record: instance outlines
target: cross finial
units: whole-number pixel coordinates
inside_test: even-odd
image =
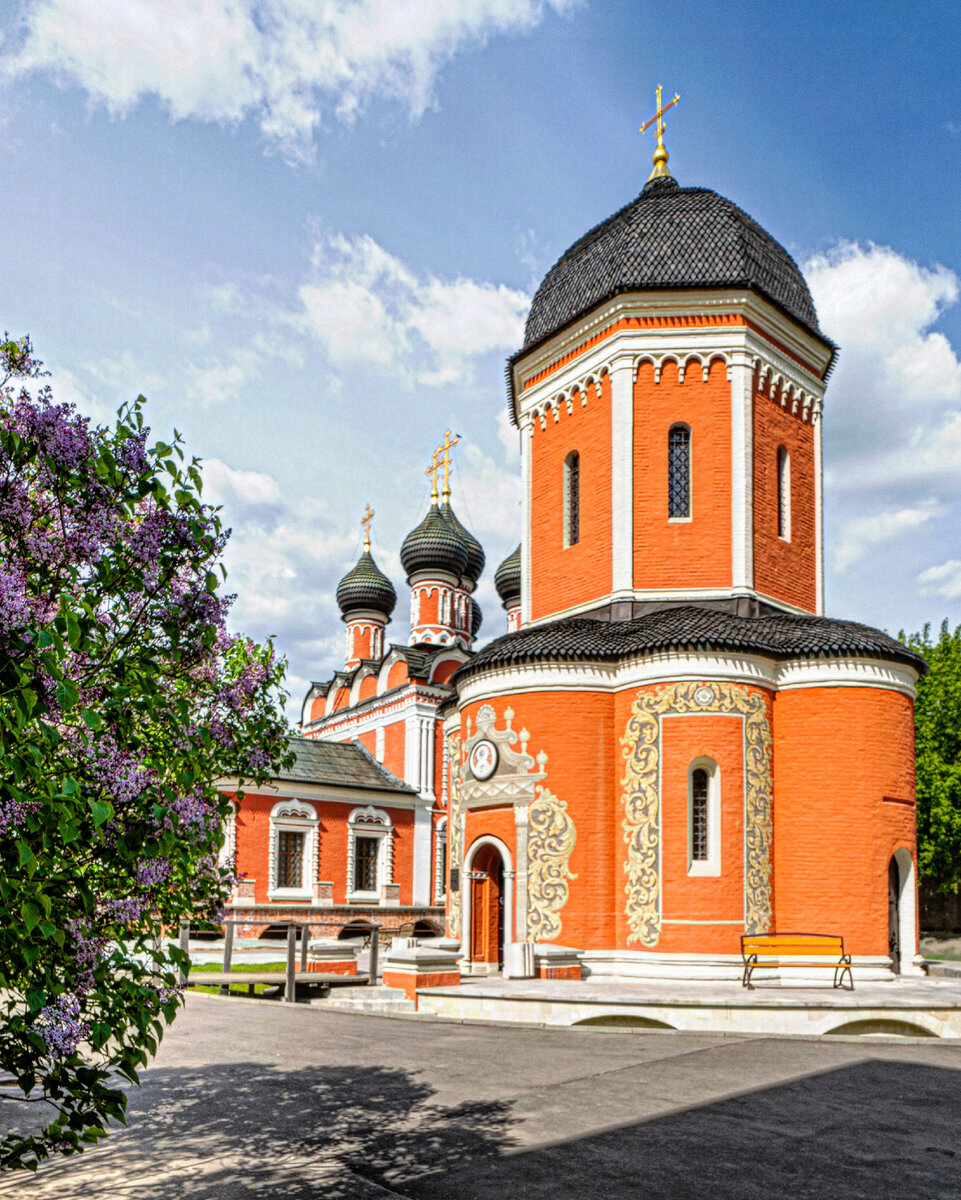
[[[438,466],[437,459],[440,452],[440,447],[433,452],[432,459],[432,464],[427,469],[425,473],[431,480],[431,506],[436,506],[438,500],[437,481]]]
[[[371,521],[375,514],[374,510],[367,503],[361,523],[364,527],[365,531],[364,548],[364,552],[369,552],[371,547],[370,538],[370,527]]]
[[[450,471],[450,451],[460,440],[460,435],[452,435],[449,427],[445,432],[445,439],[443,444],[437,450],[437,454],[443,453],[444,479],[444,484],[442,492],[442,497],[445,503],[449,503],[450,493],[449,479]]]
[[[670,172],[667,167],[668,153],[664,145],[663,136],[666,128],[663,118],[664,114],[679,101],[680,97],[678,92],[666,105],[662,105],[662,85],[658,85],[656,89],[656,111],[653,117],[644,123],[638,132],[642,133],[656,121],[657,144],[653,157],[653,169],[648,181],[662,177],[670,177]]]

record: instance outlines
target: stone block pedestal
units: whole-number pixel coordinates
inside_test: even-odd
[[[456,953],[439,950],[425,946],[415,946],[392,949],[384,960],[382,979],[385,986],[401,989],[407,998],[417,1003],[417,988],[424,988],[459,985],[460,977]]]
[[[331,974],[340,974],[354,977],[357,973],[357,946],[351,942],[335,939],[319,939],[309,943],[308,949],[307,970]]]
[[[537,978],[556,980],[582,980],[581,962],[582,950],[550,944],[540,945],[534,946],[534,963]]]

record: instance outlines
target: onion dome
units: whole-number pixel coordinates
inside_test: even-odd
[[[400,558],[409,578],[420,571],[441,571],[460,578],[465,572],[468,561],[467,547],[460,533],[443,510],[432,504],[423,521],[407,535],[401,547]]]
[[[368,549],[365,549],[355,566],[342,578],[337,587],[336,600],[345,619],[351,611],[372,610],[382,613],[389,618],[396,603],[396,592],[390,580],[380,571]]]
[[[470,607],[470,629],[472,637],[476,637],[481,627],[483,619],[483,615],[480,605],[474,597],[470,595],[469,599]]]
[[[711,189],[681,186],[666,172],[649,180],[637,198],[576,241],[549,271],[535,295],[526,324],[524,350],[540,342],[595,307],[622,292],[733,287],[756,290],[823,341],[811,295],[800,270],[788,252],[744,211]]]
[[[462,542],[467,553],[467,564],[464,573],[465,577],[475,584],[482,574],[486,561],[486,556],[480,543],[468,529],[460,522],[449,503],[445,501],[441,506],[440,510],[450,520]]]
[[[497,569],[494,580],[496,589],[505,609],[515,607],[520,603],[521,595],[521,548],[520,544],[500,565]]]

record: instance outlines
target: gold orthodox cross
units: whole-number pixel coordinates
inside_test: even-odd
[[[432,464],[427,469],[425,473],[431,480],[432,487],[431,492],[431,501],[432,507],[436,505],[438,500],[437,481],[438,464],[437,459],[440,452],[440,446],[434,452],[432,458]]]
[[[443,445],[438,447],[437,454],[443,452],[444,458],[444,484],[442,495],[445,501],[449,502],[450,492],[449,482],[450,466],[450,451],[460,440],[460,435],[453,435],[453,441],[449,427],[445,432],[445,439]]]
[[[640,128],[639,132],[643,134],[656,120],[657,124],[657,144],[653,158],[654,169],[648,179],[670,176],[667,168],[668,154],[663,142],[663,136],[666,128],[663,118],[664,114],[679,101],[680,97],[678,92],[666,105],[662,105],[662,85],[658,85],[656,89],[656,111],[653,117],[644,123]]]
[[[365,552],[369,552],[371,544],[370,541],[370,527],[371,521],[375,514],[374,510],[367,503],[361,523],[364,527],[365,533],[364,548]]]

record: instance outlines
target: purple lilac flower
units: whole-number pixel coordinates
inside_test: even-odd
[[[0,798],[0,836],[6,835],[10,831],[22,826],[27,815],[40,809],[41,801],[25,801],[12,797]]]
[[[35,1024],[40,1027],[48,1052],[53,1060],[67,1057],[75,1052],[80,1042],[90,1034],[90,1025],[79,1021],[81,1006],[79,997],[72,993],[66,993],[57,998],[55,1003],[42,1009]]]
[[[109,942],[107,938],[90,936],[89,929],[81,920],[75,920],[68,923],[68,931],[72,940],[74,960],[79,969],[77,980],[79,994],[95,987],[95,968],[106,958]]]
[[[137,884],[144,887],[150,887],[165,882],[173,868],[171,862],[163,857],[141,861],[135,876]]]

